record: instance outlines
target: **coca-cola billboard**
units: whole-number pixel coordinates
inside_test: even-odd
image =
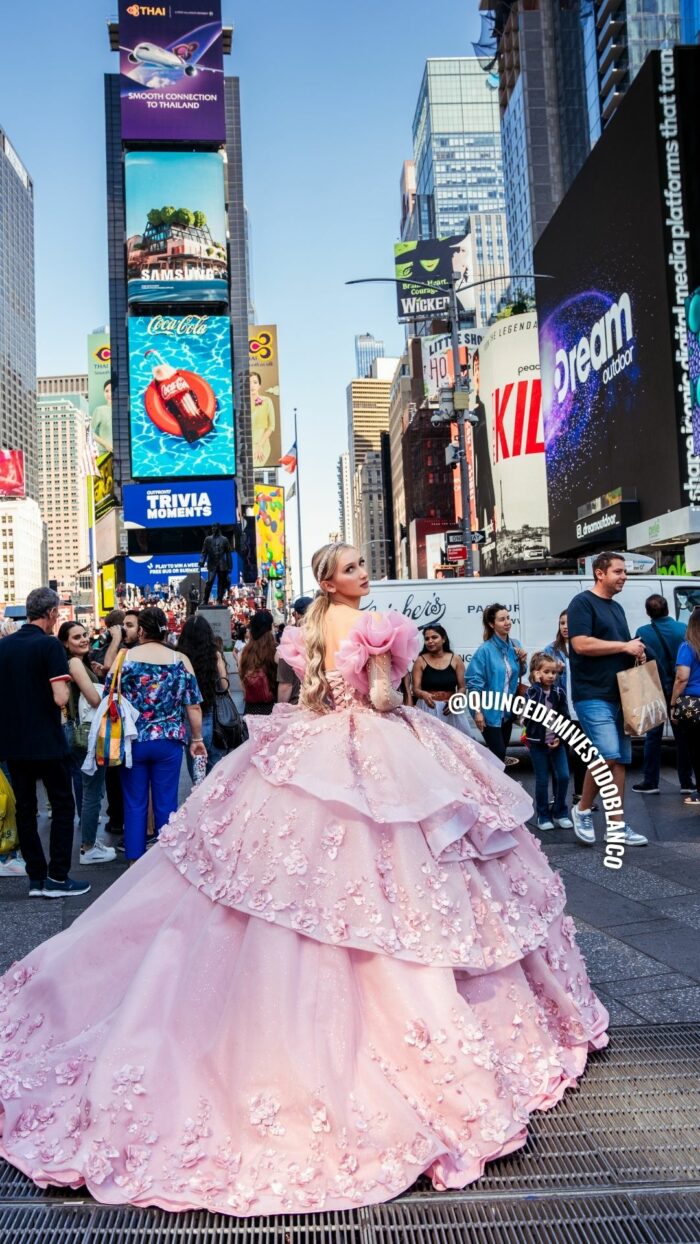
[[[486,541],[480,548],[482,573],[497,573],[512,569],[533,569],[549,557],[549,532],[537,321],[536,313],[531,312],[498,320],[486,333],[472,361],[472,407],[479,418],[473,429],[477,527],[486,532]]]
[[[132,474],[135,479],[154,479],[229,476],[235,475],[235,450],[230,322],[226,316],[189,315],[177,316],[142,316],[129,318],[130,419]]]

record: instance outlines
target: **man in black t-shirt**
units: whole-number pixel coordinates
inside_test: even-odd
[[[625,732],[617,677],[617,673],[632,666],[636,659],[645,660],[645,648],[641,640],[631,638],[624,610],[613,598],[622,591],[626,580],[625,560],[619,553],[601,553],[593,561],[594,587],[575,596],[567,609],[571,678],[571,699],[582,730],[607,762],[620,799],[620,808],[614,818],[623,821],[625,767],[631,762],[631,741]],[[596,840],[591,809],[598,787],[588,771],[584,779],[580,803],[573,808],[574,833],[580,842],[592,846]],[[644,846],[648,840],[625,824],[625,846]]]
[[[68,703],[71,678],[63,645],[52,635],[58,619],[59,596],[51,588],[37,588],[29,594],[26,604],[28,621],[20,630],[0,642],[0,680],[6,709],[0,716],[0,754],[6,760],[16,801],[16,818],[20,846],[29,879],[29,896],[60,897],[87,893],[91,886],[71,880],[69,874],[73,840],[74,806],[67,745],[63,734],[61,711]],[[36,785],[39,780],[44,783],[51,808],[50,859],[48,866],[38,831]]]

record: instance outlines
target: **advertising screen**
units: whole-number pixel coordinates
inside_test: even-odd
[[[125,171],[128,303],[228,303],[225,190],[223,158],[218,152],[140,151],[125,154]]]
[[[496,573],[542,561],[549,553],[548,517],[537,321],[535,313],[527,313],[498,320],[486,333],[472,362],[473,408],[479,420],[472,428],[477,526],[485,531],[488,539],[480,549],[482,573]]]
[[[687,329],[690,389],[691,394],[694,447],[696,451],[700,451],[700,288],[694,291],[687,304]]]
[[[650,55],[535,248],[535,270],[554,278],[537,281],[545,444],[552,552],[575,553],[590,536],[590,526],[580,521],[596,500],[619,489],[629,498],[636,488],[639,521],[700,501],[700,465],[693,454],[684,307],[689,288],[685,188],[693,173],[686,165],[678,133],[682,113],[673,99],[681,76],[688,87],[696,49],[671,49]],[[625,522],[621,511],[618,530],[601,531],[601,542],[624,540]],[[687,116],[697,115],[698,60],[694,59],[696,106]]]
[[[449,290],[453,280],[453,274],[458,274],[460,283],[467,284],[471,278],[471,243],[469,235],[455,235],[445,238],[431,239],[395,243],[394,250],[397,302],[397,313],[399,320],[430,317],[448,312],[450,304]],[[474,312],[474,290],[458,291],[458,301],[464,310]]]
[[[222,29],[220,0],[208,0],[204,3],[142,5],[126,0],[119,1],[121,127],[123,140],[225,142],[225,124]]]
[[[95,520],[98,520],[111,509],[115,507],[113,453],[106,453],[97,457],[97,475],[92,477],[94,509]]]
[[[272,467],[277,464],[281,456],[280,400],[277,336],[276,325],[259,326],[249,326],[249,369],[252,429],[253,463],[256,468]]]
[[[112,374],[110,338],[107,332],[95,332],[88,335],[87,344],[88,405],[92,431],[96,444],[98,455],[113,452],[112,416]]]
[[[131,586],[146,587],[153,589],[165,589],[172,584],[177,584],[188,575],[199,576],[199,553],[189,554],[155,555],[147,557],[125,557],[125,575],[127,584]]]
[[[164,528],[190,526],[200,527],[215,522],[228,525],[236,523],[236,495],[234,480],[188,480],[186,484],[178,485],[167,484],[125,485],[123,491],[124,526],[129,529]]]
[[[235,451],[230,323],[228,317],[200,315],[169,316],[157,315],[150,317],[132,317],[128,319],[129,354],[132,477],[151,479],[194,478],[235,474]]]
[[[441,387],[450,387],[454,384],[453,353],[450,333],[420,338],[425,396],[430,404],[437,404]],[[474,329],[459,329],[459,340],[460,373],[464,377],[469,370],[471,356],[482,340],[482,332]]]
[[[284,491],[283,487],[258,485],[255,489],[255,511],[257,558],[260,575],[269,578],[283,578],[285,573],[285,524]]]
[[[0,496],[25,497],[25,476],[24,453],[20,450],[0,449]]]

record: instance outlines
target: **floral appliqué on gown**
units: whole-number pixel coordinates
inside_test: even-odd
[[[361,615],[338,650],[336,668],[328,673],[333,710],[324,714],[280,704],[269,717],[250,718],[251,741],[221,761],[161,832],[160,844],[128,871],[71,926],[12,967],[0,983],[0,1101],[3,1105],[1,1155],[41,1185],[86,1186],[98,1201],[247,1215],[349,1208],[390,1199],[427,1172],[437,1189],[462,1187],[479,1177],[486,1162],[524,1144],[529,1113],[553,1106],[584,1071],[588,1051],[606,1046],[607,1013],[590,989],[561,882],[524,824],[533,811],[530,799],[486,749],[428,715],[402,706],[383,713],[373,708],[368,675],[373,657],[388,654],[395,686],[417,652],[417,628],[399,615]],[[281,654],[304,676],[303,634],[287,627]]]

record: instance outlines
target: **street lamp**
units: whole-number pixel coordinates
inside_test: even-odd
[[[459,307],[458,294],[490,283],[499,283],[515,280],[550,279],[552,274],[519,274],[509,273],[465,284],[459,284],[460,274],[454,272],[449,287],[450,307],[451,341],[454,381],[451,392],[452,411],[446,410],[442,402],[442,393],[449,394],[449,390],[441,390],[441,418],[431,417],[431,423],[456,422],[458,433],[457,456],[447,461],[460,464],[461,528],[465,553],[465,577],[473,577],[473,563],[471,529],[471,486],[466,457],[465,424],[478,424],[478,416],[468,410],[470,387],[469,370],[464,384],[460,375],[459,346]],[[433,294],[442,292],[433,285],[421,282],[400,280],[396,278],[381,277],[377,278],[363,278],[346,281],[346,285],[369,283],[391,283],[397,285],[409,284],[414,288],[427,290]],[[412,316],[411,319],[433,319],[433,314]],[[459,393],[461,401],[455,400]]]

